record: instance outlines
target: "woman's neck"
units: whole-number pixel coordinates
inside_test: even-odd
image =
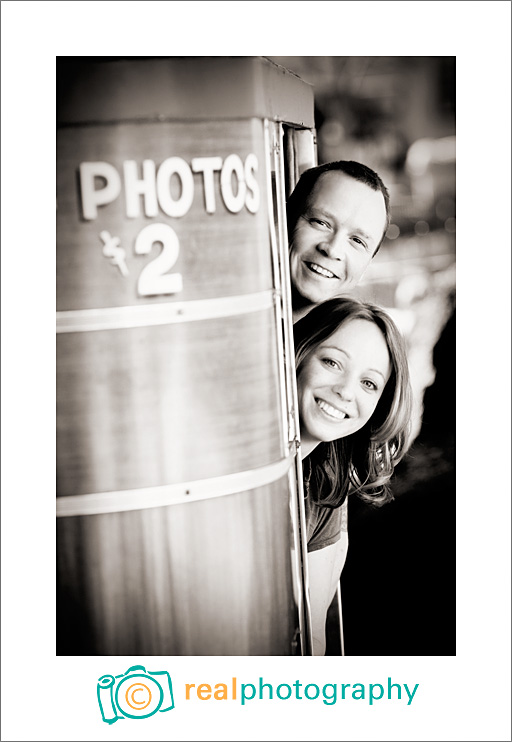
[[[301,459],[303,460],[312,453],[312,452],[318,445],[320,441],[309,440],[301,440]]]

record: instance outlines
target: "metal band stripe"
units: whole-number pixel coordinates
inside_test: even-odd
[[[56,325],[56,333],[64,333],[106,330],[159,325],[217,318],[254,312],[270,308],[274,303],[274,290],[268,290],[262,292],[238,296],[183,302],[162,303],[153,305],[143,305],[64,311],[57,312]]]
[[[289,470],[295,457],[290,455],[273,464],[255,469],[214,478],[149,488],[57,497],[57,517],[66,517],[101,514],[160,507],[223,496],[251,490],[274,482],[283,477]]]

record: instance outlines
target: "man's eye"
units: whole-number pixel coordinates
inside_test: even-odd
[[[319,225],[323,227],[329,227],[329,224],[326,222],[322,220],[315,218],[310,218],[310,223],[318,224]]]
[[[353,237],[353,241],[357,244],[362,247],[366,250],[368,249],[368,245],[362,240],[358,237]]]

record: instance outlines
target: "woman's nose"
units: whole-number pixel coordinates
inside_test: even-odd
[[[346,377],[344,380],[337,384],[335,386],[334,390],[339,397],[343,400],[348,402],[353,401],[355,395],[354,388],[354,384],[352,380]]]

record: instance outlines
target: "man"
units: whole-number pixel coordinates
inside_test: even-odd
[[[374,171],[362,164],[350,161],[339,161],[325,164],[308,170],[303,173],[288,201],[287,205],[293,316],[295,321],[308,312],[312,305],[332,297],[349,293],[359,282],[370,262],[380,247],[389,224],[389,194],[383,182]]]
[[[366,166],[352,161],[338,161],[311,168],[303,173],[287,203],[290,269],[293,318],[294,322],[306,314],[314,305],[330,298],[348,293],[355,288],[382,243],[389,224],[389,194],[379,175]],[[347,519],[347,500],[344,505],[331,513],[324,537],[329,545],[322,547],[312,544],[308,549],[308,567],[314,655],[324,655],[326,643],[325,631],[327,611],[334,595],[346,557],[348,546]]]

